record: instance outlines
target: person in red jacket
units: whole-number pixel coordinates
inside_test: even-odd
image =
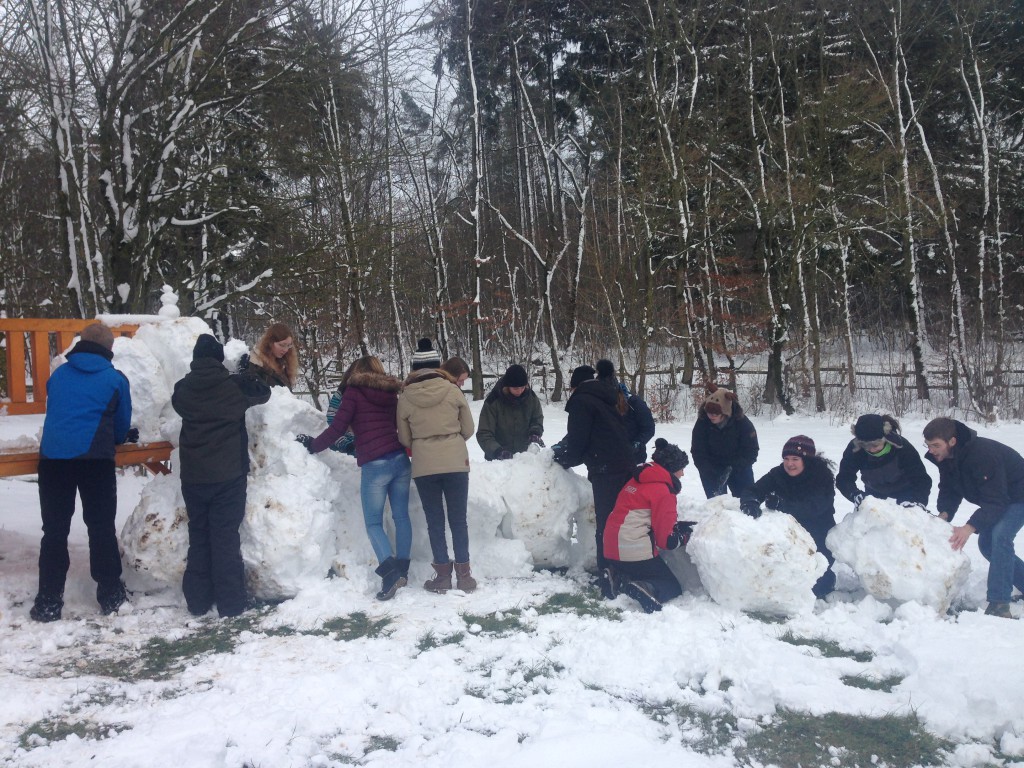
[[[682,587],[666,563],[659,556],[659,551],[676,549],[686,544],[692,531],[692,523],[677,520],[676,496],[681,489],[680,480],[689,461],[686,452],[658,437],[651,462],[639,467],[630,481],[621,490],[604,529],[603,546],[606,563],[604,579],[638,602],[647,613],[660,611],[663,603],[682,594]]]
[[[382,587],[376,596],[378,600],[389,600],[408,580],[412,532],[408,510],[411,476],[411,462],[399,439],[396,419],[398,394],[402,384],[398,379],[387,374],[378,358],[367,356],[356,360],[347,371],[340,385],[343,395],[337,411],[330,425],[316,438],[301,434],[295,438],[314,454],[331,447],[351,427],[358,441],[357,464],[361,469],[361,500],[367,533],[379,563],[376,573],[382,578]],[[383,526],[385,500],[389,500],[395,529],[395,545],[394,550]]]

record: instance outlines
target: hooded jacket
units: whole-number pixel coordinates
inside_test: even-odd
[[[963,499],[979,507],[966,522],[977,530],[988,529],[1002,517],[1008,504],[1024,502],[1024,458],[1016,450],[994,440],[977,436],[977,432],[956,420],[956,444],[951,447],[951,456],[938,463],[929,453],[927,459],[938,466],[940,476],[937,508],[940,513],[946,513],[951,522]]]
[[[825,460],[819,457],[809,457],[804,459],[805,470],[795,477],[788,476],[782,464],[773,468],[756,482],[741,498],[741,505],[766,503],[766,507],[790,514],[814,536],[822,536],[835,525],[834,508],[835,491],[833,474]]]
[[[567,433],[561,442],[563,449],[556,459],[563,467],[569,468],[584,463],[591,474],[631,473],[636,465],[634,460],[626,422],[616,409],[619,391],[616,385],[593,379],[582,382],[573,392],[565,406],[568,417]]]
[[[397,405],[397,429],[400,442],[412,451],[412,478],[429,475],[469,471],[469,457],[465,442],[474,434],[474,421],[464,394],[447,374],[440,370],[427,368],[412,372],[406,380]]]
[[[272,394],[270,388],[251,374],[230,374],[222,363],[212,358],[205,357],[192,360],[190,372],[175,384],[172,400],[173,409],[183,418],[179,441],[182,483],[199,484],[226,482],[248,473],[249,467],[248,437],[245,421],[246,409],[267,402]]]
[[[349,379],[339,406],[328,428],[313,440],[310,450],[314,453],[324,450],[334,444],[351,427],[358,442],[357,465],[361,467],[366,463],[403,449],[397,433],[397,412],[398,394],[402,383],[394,377],[375,373],[353,374]]]
[[[735,468],[754,465],[759,453],[759,444],[756,429],[751,421],[747,418],[738,402],[733,402],[731,407],[732,413],[723,427],[717,426],[710,421],[702,404],[692,431],[691,448],[691,457],[699,473],[703,476],[707,474],[714,476],[721,474],[727,466]]]
[[[68,353],[67,362],[57,368],[47,382],[47,405],[39,456],[49,459],[114,460],[116,445],[123,443],[130,426],[132,407],[129,382],[125,376],[111,365],[112,353],[100,344],[82,340]]]
[[[884,455],[878,456],[868,453],[859,440],[851,440],[844,452],[836,479],[836,488],[851,502],[860,491],[857,485],[858,472],[864,482],[864,494],[880,498],[892,498],[899,502],[914,502],[926,506],[929,500],[932,483],[919,454],[904,437],[892,430],[885,438],[890,448]]]
[[[530,436],[543,436],[543,413],[539,399],[532,389],[526,388],[518,398],[507,391],[503,379],[498,381],[486,398],[481,410],[476,435],[477,441],[483,450],[487,460],[494,460],[503,449],[516,454],[525,451],[530,443]]]
[[[650,560],[657,556],[657,549],[667,549],[667,540],[677,520],[677,504],[676,495],[680,487],[677,479],[659,464],[653,463],[641,467],[619,493],[615,506],[606,523],[603,540],[604,554],[607,559],[623,562],[636,562]]]

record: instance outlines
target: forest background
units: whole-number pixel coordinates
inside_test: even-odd
[[[529,362],[550,400],[562,399],[570,366],[606,354],[661,415],[669,414],[678,386],[745,382],[751,408],[849,410],[868,389],[885,410],[956,409],[980,419],[1024,418],[1022,227],[1024,220],[1024,0],[699,0],[687,2],[563,0],[0,0],[0,309],[7,317],[83,317],[154,312],[164,284],[176,290],[182,312],[207,318],[220,333],[254,341],[272,318],[295,328],[307,391],[317,399],[356,355],[376,353],[396,372],[406,369],[415,339],[423,334],[472,363],[474,395],[508,362]]]

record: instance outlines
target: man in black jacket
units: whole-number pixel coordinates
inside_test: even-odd
[[[224,348],[212,335],[202,334],[195,344],[190,373],[175,384],[172,406],[183,417],[179,443],[182,491],[188,514],[189,545],[183,588],[189,612],[202,616],[215,604],[221,617],[242,614],[246,606],[244,568],[240,550],[239,527],[244,517],[249,459],[245,412],[249,407],[267,402],[271,395],[271,389],[247,370],[240,374],[229,374],[223,365]]]
[[[1009,606],[1013,586],[1024,592],[1024,564],[1014,551],[1014,539],[1024,525],[1024,457],[1010,447],[990,439],[978,437],[976,432],[959,421],[943,417],[929,421],[924,430],[929,460],[938,465],[940,476],[937,508],[941,517],[951,522],[963,499],[979,506],[964,526],[954,526],[950,542],[954,550],[961,550],[974,532],[979,533],[978,548],[990,564],[987,584],[988,614],[1012,619]]]
[[[603,541],[605,524],[614,507],[619,491],[631,479],[635,464],[632,447],[623,413],[618,410],[619,392],[616,384],[595,379],[596,370],[589,366],[580,366],[573,371],[570,382],[571,395],[565,406],[568,416],[567,434],[555,449],[555,461],[567,469],[585,463],[593,490],[596,522],[596,551],[599,574],[604,570]],[[612,597],[610,584],[600,583],[601,588],[606,597]]]
[[[857,506],[868,496],[884,499],[890,498],[901,504],[916,504],[926,508],[928,503],[932,482],[917,451],[900,433],[898,421],[890,415],[866,414],[860,416],[853,427],[854,438],[844,452],[836,479],[836,487],[845,497]],[[858,472],[863,481],[864,489],[860,489],[857,484]]]

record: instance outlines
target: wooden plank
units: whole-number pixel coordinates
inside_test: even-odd
[[[77,335],[77,332],[71,331],[58,331],[56,335],[58,340],[57,349],[58,354],[63,354],[63,352],[69,348]]]
[[[146,444],[124,444],[116,447],[115,465],[119,467],[138,465],[143,465],[156,474],[169,474],[170,470],[163,462],[169,460],[173,447],[169,442],[160,441]],[[13,452],[11,453],[0,453],[0,477],[4,477],[38,473],[39,452]]]
[[[50,373],[50,354],[49,331],[33,331],[31,335],[31,366],[33,397],[33,401],[41,406],[45,411],[45,406],[47,394],[46,386]]]
[[[13,331],[18,330],[25,332],[44,330],[51,332],[68,332],[77,333],[87,326],[97,322],[94,318],[89,320],[73,319],[39,318],[2,318],[0,322],[0,331]],[[111,326],[111,330],[117,335],[134,334],[140,328],[138,324],[127,323],[116,326]]]
[[[8,394],[12,402],[25,402],[27,398],[27,384],[25,378],[25,341],[23,332],[15,330],[6,334],[7,339],[8,383]]]

